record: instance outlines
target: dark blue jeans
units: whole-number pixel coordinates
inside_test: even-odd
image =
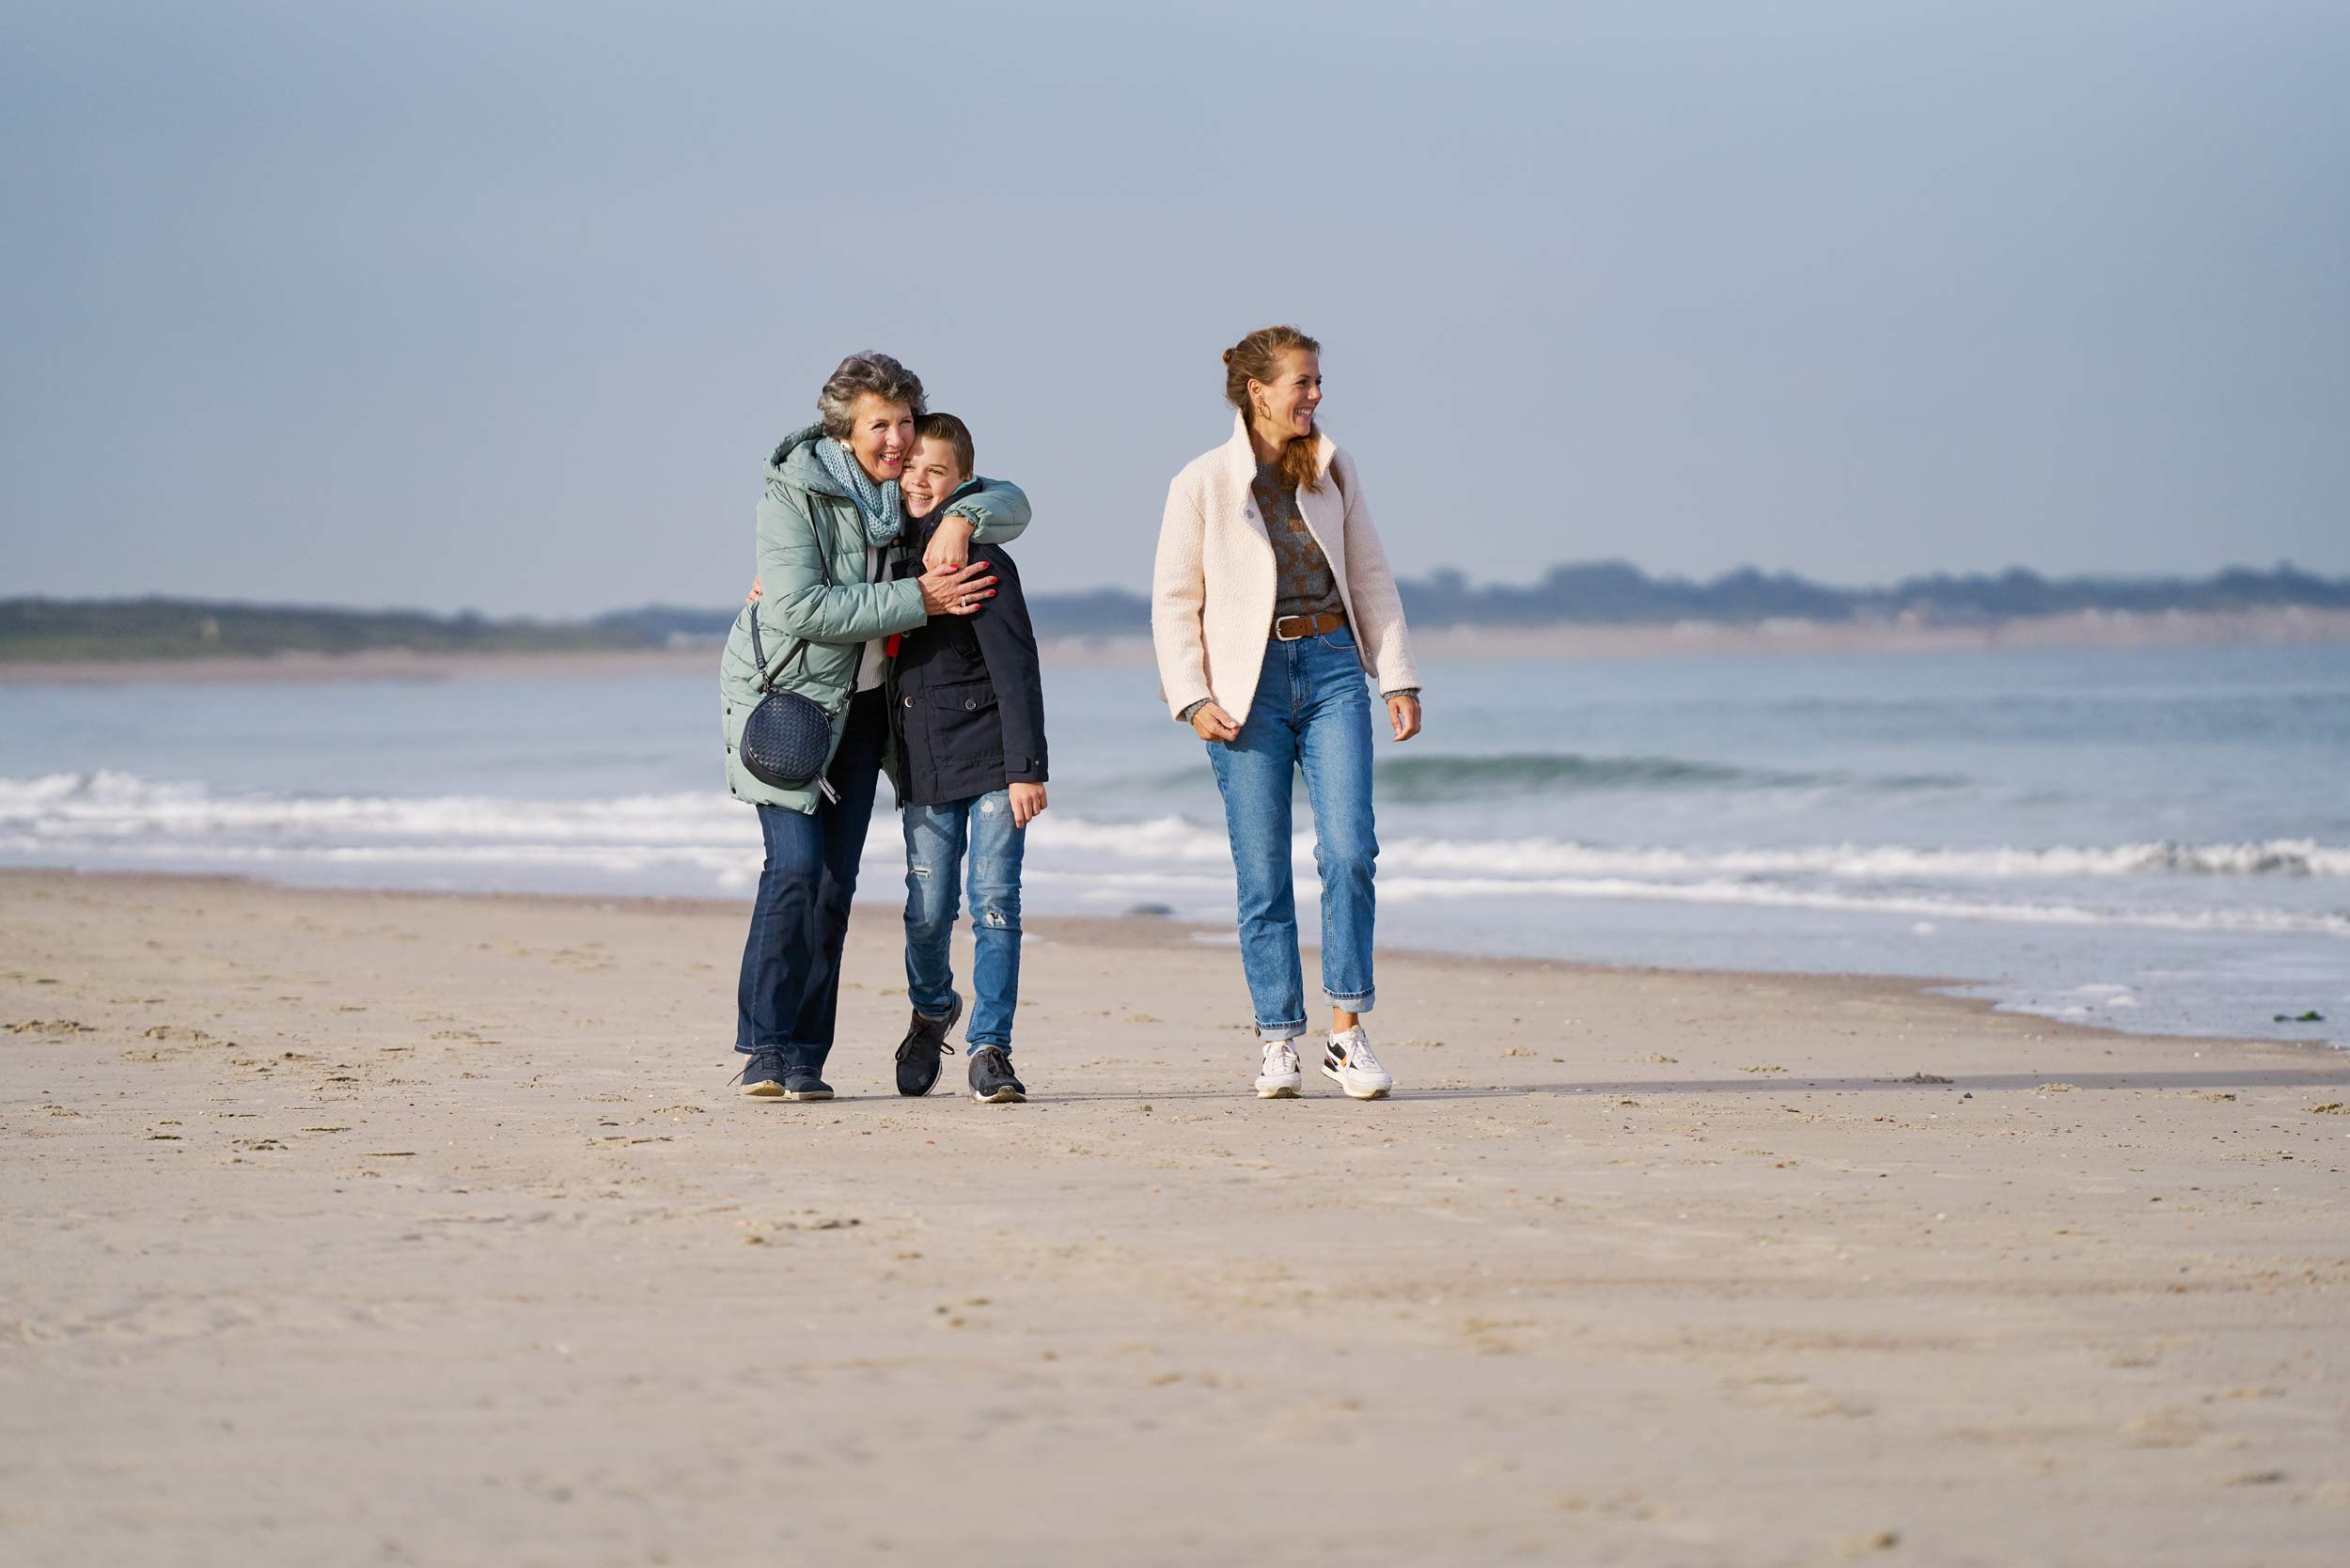
[[[840,961],[864,842],[872,813],[887,725],[885,694],[877,689],[854,697],[842,738],[827,773],[838,801],[822,800],[813,815],[772,805],[757,808],[767,850],[744,954],[738,991],[737,1052],[781,1051],[789,1067],[821,1072],[834,1041]]]

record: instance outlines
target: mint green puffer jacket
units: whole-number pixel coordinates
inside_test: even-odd
[[[821,798],[814,785],[786,792],[761,782],[743,768],[737,750],[744,722],[762,696],[749,630],[756,613],[770,670],[791,665],[779,684],[837,712],[831,744],[838,749],[865,641],[922,625],[927,619],[915,580],[866,583],[866,539],[853,501],[824,471],[813,449],[822,429],[812,425],[787,435],[767,463],[765,492],[757,508],[757,569],[763,585],[760,602],[739,614],[721,659],[720,682],[728,785],[736,799],[813,813]],[[1018,487],[1003,481],[981,481],[981,487],[958,497],[952,510],[974,523],[976,541],[1000,543],[1019,536],[1030,519],[1030,505]],[[828,561],[833,587],[826,588],[820,562]],[[803,640],[810,646],[804,662],[792,657]]]

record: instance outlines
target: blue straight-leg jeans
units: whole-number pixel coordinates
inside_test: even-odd
[[[1014,826],[1008,791],[998,791],[959,801],[901,808],[908,864],[905,963],[910,1000],[916,1011],[935,1019],[948,1011],[952,990],[950,941],[958,911],[958,882],[967,856],[969,902],[974,941],[973,1004],[965,1038],[970,1048],[995,1045],[1009,1052],[1017,1000],[1021,946],[1020,886],[1026,830]]]
[[[1370,1011],[1375,1000],[1372,966],[1376,840],[1373,812],[1370,698],[1351,628],[1325,636],[1269,642],[1250,711],[1235,741],[1206,745],[1224,803],[1236,875],[1240,947],[1259,1034],[1266,1040],[1295,1038],[1307,1029],[1292,863],[1292,801],[1295,775],[1302,770],[1315,827],[1314,855],[1321,883],[1322,986],[1328,1002],[1350,1011]]]
[[[826,774],[839,799],[821,799],[814,814],[769,805],[757,808],[767,849],[744,955],[738,989],[737,1052],[782,1051],[787,1067],[821,1072],[834,1041],[841,954],[864,842],[872,812],[888,721],[884,694],[877,689],[853,698],[842,738]]]

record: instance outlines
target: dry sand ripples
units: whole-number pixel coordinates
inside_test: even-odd
[[[1046,924],[1030,950],[1018,1050],[1036,1101],[1005,1108],[889,1094],[887,1049],[902,1021],[886,911],[859,917],[830,1105],[746,1103],[723,1084],[739,911],[720,905],[291,892],[231,883],[0,872],[0,1149],[8,1203],[0,1268],[0,1554],[24,1562],[854,1562],[950,1554],[957,1562],[2328,1563],[2350,1530],[2350,1237],[2344,1184],[2350,1059],[2313,1048],[2111,1037],[1991,1013],[1898,984],[1393,959],[1375,1022],[1402,1090],[1387,1104],[1246,1099],[1252,1060],[1233,955],[1158,921]]]

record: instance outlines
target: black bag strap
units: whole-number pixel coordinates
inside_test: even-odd
[[[760,691],[771,696],[786,669],[796,663],[804,668],[810,639],[801,638],[793,651],[772,670],[768,669],[759,621],[759,604],[748,604],[755,662],[760,666]],[[818,562],[823,586],[828,589],[834,586],[829,560],[829,528],[820,525],[816,521],[817,504],[812,494],[808,498],[809,520],[816,541]]]

